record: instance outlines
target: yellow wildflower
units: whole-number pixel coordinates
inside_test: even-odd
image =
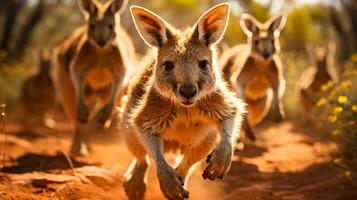
[[[342,163],[342,159],[341,158],[338,158],[334,159],[333,163],[337,164],[341,164]]]
[[[331,123],[335,123],[337,120],[337,116],[331,116],[330,115],[329,120]]]
[[[356,112],[357,112],[357,105],[353,105],[352,108],[353,111]]]
[[[341,131],[337,129],[335,130],[331,133],[333,136],[340,136],[341,135]]]
[[[346,96],[339,96],[338,98],[338,102],[342,104],[344,104],[348,102],[348,97]]]
[[[351,80],[347,80],[342,82],[341,82],[340,86],[341,90],[346,90],[347,89],[352,85],[352,81]]]
[[[327,100],[324,98],[320,98],[316,105],[319,107],[323,106],[323,105],[327,104]]]
[[[333,85],[333,82],[332,81],[328,81],[327,83],[321,86],[321,90],[325,92],[330,89]]]
[[[343,110],[344,109],[340,106],[336,107],[335,107],[333,111],[334,116],[335,115],[339,115]]]
[[[355,54],[352,54],[351,59],[352,62],[357,62],[357,53],[353,53]]]
[[[343,175],[348,178],[351,178],[352,174],[351,171],[347,170],[346,170]]]

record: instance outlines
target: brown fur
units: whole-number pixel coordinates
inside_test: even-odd
[[[312,57],[315,65],[309,68],[304,72],[302,74],[298,82],[300,101],[303,111],[306,116],[310,116],[317,102],[322,96],[321,86],[325,84],[331,80],[335,84],[338,80],[338,76],[335,70],[332,65],[334,47],[329,44],[329,47],[321,48],[316,47],[316,48],[309,47],[308,52]]]
[[[140,74],[130,84],[128,91],[128,99],[124,109],[122,129],[129,149],[136,159],[126,173],[124,186],[129,199],[143,199],[146,188],[145,178],[148,166],[147,156],[153,158],[156,166],[161,189],[167,199],[181,199],[188,198],[188,193],[182,186],[187,184],[187,176],[192,165],[208,156],[206,168],[203,173],[203,177],[210,179],[222,178],[227,172],[230,166],[234,142],[238,134],[241,121],[241,115],[244,111],[243,103],[226,86],[220,75],[219,67],[216,63],[216,54],[214,46],[224,32],[229,13],[229,4],[221,4],[208,11],[200,19],[195,28],[184,31],[177,31],[156,15],[145,9],[134,6],[131,11],[138,30],[142,37],[148,44],[157,48],[157,54],[152,55]],[[175,170],[169,166],[163,156],[164,152],[179,150],[183,157]],[[191,91],[197,90],[192,96]]]
[[[220,65],[222,68],[226,81],[230,83],[231,88],[239,92],[247,103],[248,115],[247,117],[250,124],[255,125],[262,121],[271,109],[276,121],[279,121],[284,118],[284,111],[282,102],[282,98],[285,88],[285,80],[283,76],[283,68],[278,54],[277,53],[280,49],[278,41],[279,34],[285,23],[285,16],[279,15],[262,24],[248,14],[242,14],[241,25],[248,38],[248,43],[243,45],[238,45],[225,52],[220,59]]]
[[[50,56],[48,52],[41,51],[39,56],[40,60],[40,65],[38,72],[26,79],[22,86],[22,90],[21,99],[23,104],[24,112],[24,116],[26,120],[38,120],[43,122],[45,115],[50,113],[54,111],[55,105],[55,97],[54,86],[52,81],[51,74]]]
[[[73,155],[81,154],[85,154],[84,133],[92,129],[87,127],[94,123],[87,123],[88,121],[93,122],[93,118],[101,124],[109,122],[123,85],[126,85],[125,79],[133,54],[133,48],[130,39],[121,27],[119,23],[119,13],[125,6],[126,0],[115,0],[109,1],[103,5],[94,0],[80,0],[80,4],[86,17],[86,25],[77,29],[55,50],[56,54],[54,59],[57,64],[56,75],[56,87],[59,97],[70,120],[76,132],[71,151]]]

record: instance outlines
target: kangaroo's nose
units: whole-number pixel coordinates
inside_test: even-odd
[[[195,96],[197,94],[197,90],[195,86],[193,85],[184,85],[182,86],[181,86],[179,91],[182,96],[187,98],[191,98]]]
[[[106,42],[103,40],[98,40],[97,42],[99,46],[103,47],[104,45],[105,47]]]
[[[263,55],[264,58],[266,59],[270,57],[270,53],[266,52],[264,52]]]

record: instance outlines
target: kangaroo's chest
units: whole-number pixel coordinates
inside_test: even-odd
[[[114,80],[113,71],[106,67],[102,67],[98,66],[99,67],[94,67],[87,70],[85,78],[85,82],[87,86],[94,90],[98,90],[106,87],[111,85],[112,84]]]
[[[267,91],[271,88],[271,84],[269,78],[271,74],[272,69],[270,67],[270,63],[267,61],[248,61],[244,67],[241,74],[238,76],[237,80],[237,84],[240,85],[240,89],[244,91],[244,95],[247,97],[251,99],[257,99],[266,95]]]
[[[201,114],[197,112],[193,111],[188,113],[179,113],[166,130],[163,135],[163,140],[170,142],[177,142],[181,146],[196,146],[213,131],[219,132],[217,128],[218,123]]]
[[[81,47],[79,51],[75,61],[72,67],[73,67],[75,71],[78,70],[83,72],[83,76],[87,86],[89,86],[94,90],[103,88],[113,83],[113,79],[120,79],[120,76],[124,76],[125,72],[125,67],[118,47],[114,46],[107,47],[106,49],[98,49],[88,42],[85,42]]]

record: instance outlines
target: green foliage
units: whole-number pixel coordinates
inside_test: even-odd
[[[286,88],[284,97],[283,101],[285,107],[286,113],[289,118],[297,119],[300,113],[299,112],[299,99],[297,95],[296,87],[300,76],[306,68],[310,66],[310,62],[305,54],[294,51],[285,51],[281,53],[281,57],[284,69],[284,76],[286,80]]]
[[[295,48],[299,49],[303,49],[307,41],[308,42],[314,42],[317,40],[318,36],[312,21],[312,19],[308,10],[304,8],[298,8],[300,9],[296,9],[289,13],[286,26],[284,31],[283,36],[285,43],[284,42],[284,47],[291,49]]]
[[[327,128],[329,133],[339,141],[340,146],[339,150],[344,157],[350,159],[357,159],[357,69],[355,68],[356,62],[348,64],[342,76],[342,81],[337,85],[333,85],[331,81],[321,87],[322,91],[326,92],[327,95],[321,98],[317,103],[319,110],[318,112],[321,113],[322,118],[316,119],[322,125],[321,128]]]
[[[21,91],[21,85],[24,79],[27,75],[28,73],[28,69],[24,66],[17,65],[3,64],[4,65],[0,65],[0,104],[1,104],[5,103],[11,110],[11,108],[15,108],[19,109],[18,101]]]
[[[269,9],[268,7],[261,4],[256,1],[252,1],[251,5],[250,6],[250,14],[251,14],[257,19],[262,22],[264,22],[269,19],[270,16]]]

